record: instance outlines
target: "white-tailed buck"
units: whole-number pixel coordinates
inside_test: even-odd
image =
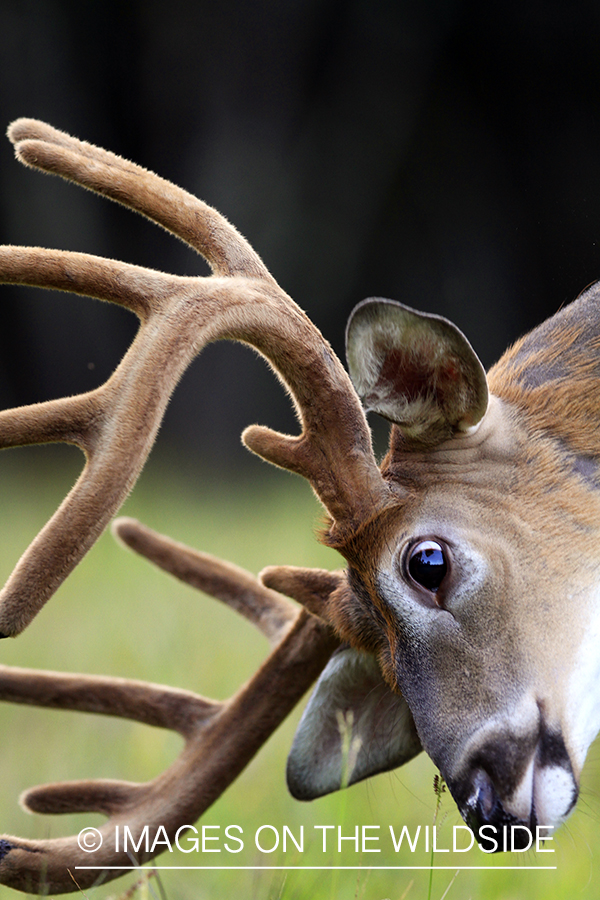
[[[197,818],[233,779],[323,669],[295,736],[288,767],[288,783],[294,796],[309,799],[340,788],[343,772],[337,713],[350,711],[361,744],[350,782],[401,765],[424,748],[442,772],[464,818],[475,831],[486,825],[558,825],[574,807],[585,753],[600,727],[600,515],[599,290],[594,287],[515,345],[487,375],[465,337],[449,321],[376,298],[358,305],[346,331],[350,379],[322,335],[276,283],[246,241],[212,208],[146,170],[37,121],[21,119],[8,130],[21,162],[75,181],[148,216],[198,250],[213,268],[211,277],[180,277],[79,253],[15,247],[0,248],[0,281],[65,290],[118,303],[136,312],[142,322],[136,339],[110,379],[95,392],[0,413],[0,447],[60,441],[79,445],[87,459],[82,475],[59,509],[21,559],[1,594],[0,629],[4,636],[19,635],[87,551],[122,504],[145,462],[172,390],[188,364],[210,340],[246,341],[264,355],[291,392],[303,430],[295,438],[253,425],[243,435],[245,444],[265,460],[305,476],[329,514],[323,540],[343,555],[348,568],[338,572],[277,567],[263,571],[261,580],[154,533],[129,519],[116,520],[115,530],[125,543],[177,576],[224,600],[255,622],[276,646],[254,678],[228,702],[217,703],[183,691],[138,682],[0,668],[0,698],[15,702],[112,714],[179,731],[187,743],[173,766],[149,784],[89,781],[35,787],[22,801],[37,812],[99,811],[109,816],[105,836],[119,823],[174,833]],[[22,890],[68,891],[77,889],[67,870],[90,862],[74,837],[34,842],[6,836],[0,839],[0,882]],[[389,453],[377,466],[363,407],[380,413],[392,422]],[[131,860],[106,842],[93,863],[107,868],[102,878],[116,877]],[[80,887],[91,885],[96,873],[77,872]]]

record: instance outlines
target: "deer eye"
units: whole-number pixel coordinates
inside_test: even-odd
[[[448,570],[448,562],[445,550],[439,542],[432,540],[424,540],[415,544],[409,551],[407,565],[408,571],[413,581],[430,592],[435,593],[440,587]]]

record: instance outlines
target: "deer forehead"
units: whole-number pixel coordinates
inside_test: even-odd
[[[392,441],[392,449],[381,466],[386,479],[408,489],[408,497],[403,504],[403,531],[410,535],[424,529],[450,529],[460,541],[471,536],[477,543],[495,545],[499,539],[508,546],[522,546],[529,538],[534,548],[541,539],[548,548],[548,562],[563,568],[564,553],[579,556],[582,548],[573,542],[600,533],[600,481],[596,461],[575,452],[563,439],[530,427],[527,415],[492,395],[486,415],[476,433],[459,435],[427,452],[404,451],[400,437]],[[589,541],[589,554],[594,555],[593,541]],[[551,553],[563,542],[562,552]]]

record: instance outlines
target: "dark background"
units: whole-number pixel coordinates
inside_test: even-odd
[[[507,2],[487,4],[454,0],[241,0],[77,2],[73,0],[0,0],[0,126],[21,115],[37,117],[152,168],[216,206],[247,236],[281,284],[308,313],[342,356],[345,319],[353,306],[367,295],[387,296],[452,318],[465,332],[488,367],[508,344],[600,276],[600,5],[596,2]],[[3,286],[0,327],[0,406],[9,406],[87,390],[107,378],[135,331],[135,319],[116,307],[59,294]],[[176,240],[131,213],[77,188],[25,169],[15,162],[9,142],[0,140],[0,241],[88,251],[184,274],[204,273],[203,262]],[[237,435],[252,420],[293,429],[288,402],[270,372],[243,347],[210,347],[188,372],[175,396],[159,441],[159,450],[176,450],[233,476],[246,460]]]

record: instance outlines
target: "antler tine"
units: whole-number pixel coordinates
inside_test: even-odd
[[[230,606],[256,626],[273,645],[279,643],[295,622],[299,610],[277,592],[271,590],[253,576],[237,566],[188,547],[154,531],[131,518],[121,517],[112,524],[113,532],[125,545],[185,583],[218,599]]]
[[[188,738],[197,727],[199,722],[213,715],[221,704],[198,696],[194,693],[129,679],[41,671],[16,667],[0,666],[0,700],[22,704],[110,715],[176,731]]]
[[[136,210],[175,235],[202,254],[211,266],[215,274],[227,276],[238,274],[273,279],[263,262],[244,238],[221,214],[194,196],[155,174],[110,152],[78,139],[35,119],[19,118],[8,127],[7,135],[14,145],[17,158],[26,165],[56,174]]]
[[[279,642],[256,674],[229,701],[214,702],[188,692],[140,682],[0,667],[0,699],[39,706],[109,714],[176,730],[185,737],[185,747],[172,765],[154,780],[143,784],[110,780],[82,781],[45,785],[28,790],[20,800],[28,810],[45,813],[101,812],[110,818],[100,829],[103,846],[92,855],[81,848],[76,837],[31,841],[4,835],[0,839],[0,882],[18,890],[66,893],[77,889],[69,873],[74,873],[79,888],[86,889],[98,880],[107,881],[123,875],[122,867],[131,867],[131,851],[123,848],[123,834],[126,825],[135,845],[142,846],[145,828],[149,847],[139,850],[137,862],[142,863],[163,852],[181,830],[193,824],[241,771],[316,678],[339,642],[326,624],[269,590],[247,572],[179,545],[127,518],[115,525],[120,538],[189,583],[200,585],[251,619],[267,634],[282,633]]]
[[[84,253],[13,246],[0,246],[0,270],[2,282],[60,290],[112,302],[128,308],[143,320],[154,310],[162,306],[180,281],[178,277],[142,267],[103,258]]]
[[[349,532],[391,500],[374,458],[368,425],[357,396],[344,369],[326,341],[298,306],[279,288],[245,240],[214,210],[150,172],[33,120],[19,120],[8,130],[21,160],[73,180],[145,214],[196,246],[219,274],[204,278],[182,278],[86,255],[26,248],[0,248],[0,281],[71,290],[124,305],[136,312],[142,321],[137,337],[115,372],[104,385],[91,393],[0,413],[0,447],[51,441],[66,441],[78,445],[88,457],[82,475],[64,502],[22,557],[0,595],[0,635],[15,635],[24,629],[91,546],[132,488],[151,448],[172,391],[190,362],[209,341],[227,339],[247,342],[263,354],[290,391],[302,423],[302,435],[293,438],[255,426],[244,433],[246,444],[265,459],[306,476],[334,520],[327,540],[340,547]]]

